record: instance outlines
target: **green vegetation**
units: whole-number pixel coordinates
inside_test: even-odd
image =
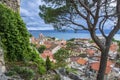
[[[61,75],[57,74],[55,75],[53,80],[61,80],[60,76]]]
[[[75,74],[77,74],[77,72],[78,70],[72,68],[68,68],[67,66],[66,70],[66,73],[70,73],[71,72]]]
[[[118,21],[117,22],[115,26],[114,25],[111,25],[115,27],[111,28],[111,29],[107,35],[105,33],[105,29],[107,21],[105,21],[104,20],[104,19],[108,20],[107,19],[111,18],[111,16],[107,16],[108,15],[110,14],[111,15],[110,10],[113,10],[113,15],[112,17],[113,19],[116,15],[114,13],[120,13],[120,0],[118,0],[116,1],[117,5],[116,6],[112,6],[108,4],[111,3],[111,4],[114,2],[110,2],[113,0],[106,0],[104,3],[103,0],[69,0],[41,0],[47,4],[40,5],[40,12],[39,14],[42,19],[44,19],[45,22],[53,25],[55,29],[60,29],[58,30],[69,28],[85,30],[89,32],[91,37],[94,41],[98,47],[102,54],[101,56],[100,65],[96,80],[104,80],[104,76],[107,62],[110,44],[114,36],[119,30],[119,25],[118,25],[120,22],[120,15],[119,15],[116,17]],[[103,45],[103,43],[97,34],[96,29],[99,31],[99,35],[100,34],[107,40],[104,43]],[[108,5],[105,9],[104,11],[100,8],[105,6],[103,5]],[[98,13],[102,12],[104,15],[102,21],[101,18],[101,14]],[[84,25],[81,21],[79,20],[83,20],[84,21]],[[110,21],[114,23],[115,20],[114,21]],[[103,20],[104,22],[104,24],[103,25]],[[113,9],[117,8],[116,9],[116,10]],[[97,8],[96,6],[97,3]],[[94,10],[92,9],[95,8]],[[107,12],[108,14],[105,13]],[[78,20],[80,21],[75,21]],[[99,29],[98,27],[99,24]],[[104,4],[102,5],[100,4]],[[106,19],[106,15],[107,17]],[[63,4],[65,5],[62,5]],[[73,26],[74,25],[76,26]]]
[[[33,48],[33,51],[31,55],[31,61],[35,62],[34,63],[34,65],[35,63],[38,69],[38,73],[42,75],[46,73],[46,69],[45,66],[46,68],[45,63],[42,58],[39,57],[39,54],[36,48]]]
[[[0,23],[0,32],[1,42],[3,43],[2,48],[3,46],[5,51],[6,49],[5,55],[5,59],[8,61],[23,61],[25,60],[25,56],[24,54],[30,55],[29,54],[30,50],[29,39],[29,34],[26,28],[24,23],[19,14],[13,11],[5,6],[1,4],[0,5],[0,20],[1,18]]]
[[[61,80],[60,75],[52,73],[50,74],[46,74],[42,77],[36,80]]]
[[[57,61],[58,62],[66,61],[64,60],[67,59],[69,56],[69,51],[62,48],[61,49],[57,51],[54,55],[54,57]]]
[[[44,74],[46,73],[46,68],[45,67],[41,65],[41,67],[40,65],[38,70],[39,74],[43,75]]]
[[[26,67],[24,67],[14,66],[11,70],[6,73],[7,76],[13,76],[17,74],[19,74],[19,75],[22,79],[29,80],[33,79],[33,78],[35,74],[33,70]]]
[[[36,44],[30,43],[31,46],[36,47]]]
[[[46,69],[47,71],[51,69],[51,62],[48,56],[47,55],[46,64]]]
[[[40,74],[45,74],[46,72],[46,66],[44,61],[40,58],[39,53],[35,47],[35,46],[30,44],[29,41],[30,34],[29,33],[26,28],[26,26],[20,16],[19,13],[17,13],[13,11],[9,8],[2,4],[0,4],[0,37],[1,41],[0,42],[0,46],[2,43],[2,47],[4,50],[4,54],[6,65],[6,66],[8,73],[5,73],[9,76],[15,75],[19,75],[22,78],[26,80],[30,80],[34,78],[38,75],[40,76]]]
[[[116,41],[113,37],[112,41],[115,42],[119,42],[117,39]]]
[[[89,43],[94,43],[94,41],[92,40],[90,40]]]
[[[38,48],[39,53],[43,53],[43,52],[46,48],[46,46],[42,45]]]
[[[80,53],[82,54],[78,55],[83,58],[87,57],[87,54]]]
[[[120,64],[120,60],[119,58],[116,62],[116,63]]]
[[[118,52],[120,52],[120,41],[117,42],[119,47]]]
[[[30,33],[29,37],[32,37],[32,34]]]
[[[120,41],[119,40],[115,40],[113,37],[112,41],[115,42],[117,42],[119,47],[118,52],[120,52]]]
[[[76,39],[74,38],[70,39],[67,41],[74,41]]]
[[[54,69],[57,68],[61,67],[65,67],[67,64],[65,61],[70,55],[69,51],[62,48],[61,49],[57,51],[54,55],[55,60],[56,58],[56,63],[51,67],[54,67]]]
[[[57,39],[55,37],[51,37],[52,41],[53,40]]]
[[[66,48],[68,49],[72,49],[76,46],[75,45],[74,43],[69,41],[70,42],[67,42],[66,46],[67,44]]]

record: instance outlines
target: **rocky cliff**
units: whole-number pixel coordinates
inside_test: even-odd
[[[7,80],[8,79],[4,74],[6,70],[5,66],[4,57],[4,53],[2,47],[1,49],[1,44],[0,46],[0,80]]]
[[[5,65],[4,58],[4,54],[2,48],[0,46],[0,74],[5,72]]]
[[[14,11],[19,12],[20,10],[20,0],[0,0],[0,2],[5,4],[14,10]]]

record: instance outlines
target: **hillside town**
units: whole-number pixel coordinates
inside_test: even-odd
[[[46,46],[46,50],[44,50],[42,54],[40,55],[44,60],[48,57],[46,56],[49,56],[50,60],[55,62],[54,58],[53,57],[54,53],[55,53],[61,48],[66,46],[66,41],[64,40],[52,40],[51,38],[47,38],[42,34],[40,34],[38,39],[34,38],[36,37],[31,37],[30,41],[31,43],[36,45],[36,46],[38,49],[41,45],[45,45]]]
[[[0,58],[0,80],[120,80],[120,14],[119,16],[120,10],[120,0],[0,0]],[[63,32],[61,35],[58,31]],[[67,30],[71,30],[68,33]],[[39,37],[33,37],[37,35]],[[57,37],[50,37],[55,36]]]
[[[57,62],[54,57],[54,56],[58,50],[60,50],[62,48],[68,50],[70,54],[66,59],[65,61],[67,65],[63,67],[59,68],[59,70],[57,70],[60,75],[62,80],[95,80],[98,72],[100,63],[101,53],[96,44],[90,39],[77,39],[79,38],[70,41],[54,39],[45,37],[42,33],[41,33],[38,38],[33,37],[33,35],[30,39],[30,41],[33,45],[34,43],[38,49],[41,45],[47,46],[46,47],[46,48],[39,56],[43,58],[43,60],[46,60],[47,57],[49,57],[50,61],[56,63],[58,63]],[[110,47],[109,52],[107,63],[105,74],[105,79],[103,80],[120,80],[120,65],[118,59],[119,61],[120,55],[119,51],[119,46],[117,42],[113,41]],[[100,37],[101,41],[105,42],[104,38]],[[69,50],[68,48],[68,43],[69,43],[73,44],[69,46]],[[61,69],[62,71],[62,72],[60,71]]]

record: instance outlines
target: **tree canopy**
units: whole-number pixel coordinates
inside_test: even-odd
[[[58,62],[62,62],[66,60],[65,59],[69,57],[69,51],[66,50],[62,48],[63,49],[58,50],[54,55],[54,57]]]
[[[38,48],[39,53],[43,53],[43,52],[46,48],[46,46],[42,45]]]

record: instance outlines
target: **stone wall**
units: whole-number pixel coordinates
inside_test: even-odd
[[[18,12],[20,11],[20,0],[0,0],[1,3],[4,3],[15,11]]]

